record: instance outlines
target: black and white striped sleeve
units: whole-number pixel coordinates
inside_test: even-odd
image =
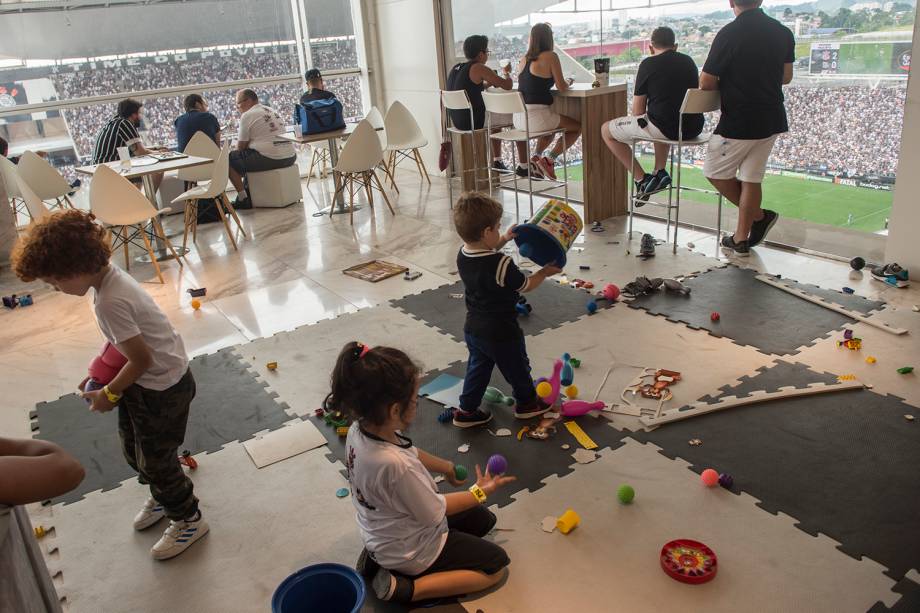
[[[500,259],[496,271],[496,283],[499,287],[512,289],[516,291],[521,291],[527,283],[527,279],[509,256],[503,255]]]

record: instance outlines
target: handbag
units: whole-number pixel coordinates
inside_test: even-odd
[[[342,102],[335,98],[311,101],[304,105],[298,104],[296,106],[303,135],[309,135],[343,129],[345,125]]]

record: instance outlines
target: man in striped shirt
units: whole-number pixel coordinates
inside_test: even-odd
[[[109,120],[98,133],[94,147],[92,164],[106,163],[119,160],[118,147],[128,147],[132,156],[142,156],[152,152],[143,145],[137,129],[141,122],[141,112],[143,104],[136,100],[128,98],[119,102],[116,116]],[[164,173],[155,173],[153,179],[155,188],[158,188]]]

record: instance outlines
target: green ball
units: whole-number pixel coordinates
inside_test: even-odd
[[[454,466],[454,473],[457,480],[462,481],[466,479],[468,474],[467,469],[462,465],[458,464]]]
[[[629,485],[624,484],[620,485],[617,491],[617,495],[620,502],[624,504],[628,504],[632,502],[635,496],[635,490]]]

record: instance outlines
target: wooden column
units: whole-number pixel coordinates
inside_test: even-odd
[[[603,141],[600,128],[604,122],[626,115],[626,92],[625,85],[607,87],[592,91],[579,86],[563,94],[556,94],[554,108],[559,113],[579,120],[582,127],[584,202],[584,223],[590,223],[627,214],[628,187],[626,171],[616,160]]]

